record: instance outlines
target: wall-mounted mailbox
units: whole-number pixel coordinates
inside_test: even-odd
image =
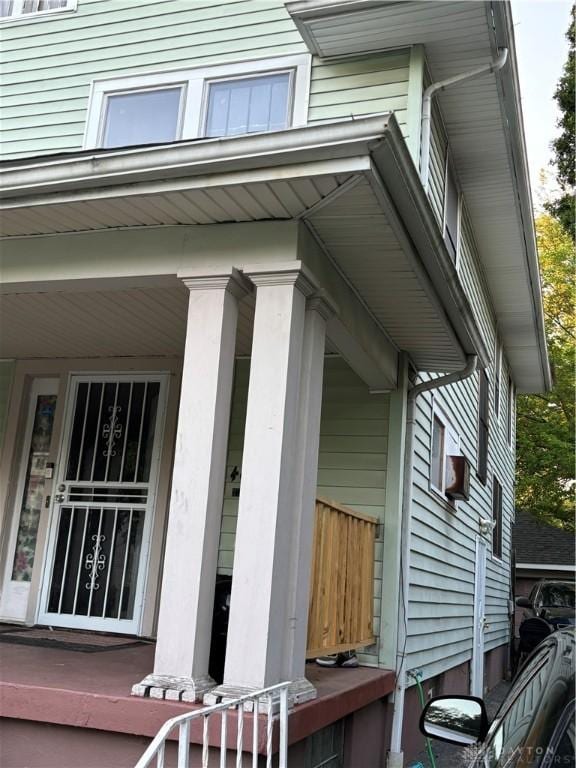
[[[468,500],[469,496],[470,480],[470,463],[464,456],[458,455],[448,455],[446,459],[445,493],[448,498],[452,500]]]

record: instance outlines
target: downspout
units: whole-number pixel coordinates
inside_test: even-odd
[[[461,74],[433,83],[424,90],[422,108],[421,131],[421,170],[420,175],[422,184],[426,192],[428,191],[429,165],[431,130],[432,98],[436,92],[444,90],[463,81],[488,73],[496,72],[504,66],[508,57],[508,48],[503,48],[495,61]]]
[[[413,472],[414,430],[417,397],[424,392],[439,388],[469,378],[476,370],[478,355],[469,355],[463,369],[432,380],[415,385],[407,394],[405,446],[405,459],[402,504],[402,517],[400,579],[401,598],[399,602],[397,651],[396,660],[396,679],[390,749],[387,761],[387,768],[403,768],[402,733],[406,680],[405,657],[409,601],[409,582],[411,542],[412,494]]]

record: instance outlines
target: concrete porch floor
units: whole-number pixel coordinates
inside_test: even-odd
[[[153,669],[154,643],[94,653],[86,653],[61,649],[0,643],[0,717],[147,737],[153,737],[166,720],[194,708],[189,704],[131,697],[130,687]],[[318,699],[293,708],[289,722],[289,741],[292,745],[321,728],[386,696],[394,689],[394,675],[392,671],[362,667],[351,669],[327,669],[308,663],[306,675],[318,690]],[[201,743],[200,728],[191,732],[192,743]]]

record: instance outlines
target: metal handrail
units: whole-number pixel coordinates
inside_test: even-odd
[[[201,708],[170,719],[164,723],[134,768],[148,768],[156,757],[156,768],[164,768],[165,748],[167,738],[175,728],[179,727],[178,740],[178,768],[189,768],[190,732],[190,721],[203,718],[202,768],[209,768],[209,717],[218,712],[222,713],[221,724],[219,766],[225,768],[227,756],[227,717],[230,710],[236,710],[238,719],[236,746],[236,768],[242,768],[244,709],[244,705],[249,702],[253,702],[252,755],[252,768],[258,768],[258,713],[261,699],[265,699],[267,716],[266,731],[266,768],[272,768],[272,756],[274,705],[279,699],[279,722],[280,730],[278,760],[278,768],[287,768],[288,728],[288,694],[289,682],[283,682],[221,703]]]

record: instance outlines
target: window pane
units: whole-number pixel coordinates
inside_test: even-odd
[[[13,0],[0,0],[0,17],[8,17],[12,15],[13,11]]]
[[[234,81],[212,83],[209,88],[209,93],[206,126],[206,135],[210,137],[236,135],[245,133],[281,130],[288,126],[288,110],[290,73],[284,73],[259,77],[242,79]]]
[[[434,417],[433,426],[432,445],[431,468],[431,481],[434,486],[439,489],[443,489],[444,441],[444,427],[438,418]]]
[[[102,145],[108,147],[168,142],[177,139],[178,120],[181,92],[180,88],[130,93],[108,96],[105,127]]]
[[[230,103],[228,115],[227,131],[227,135],[233,135],[242,134],[248,132],[249,111],[252,89],[246,85],[240,85],[230,89]]]

